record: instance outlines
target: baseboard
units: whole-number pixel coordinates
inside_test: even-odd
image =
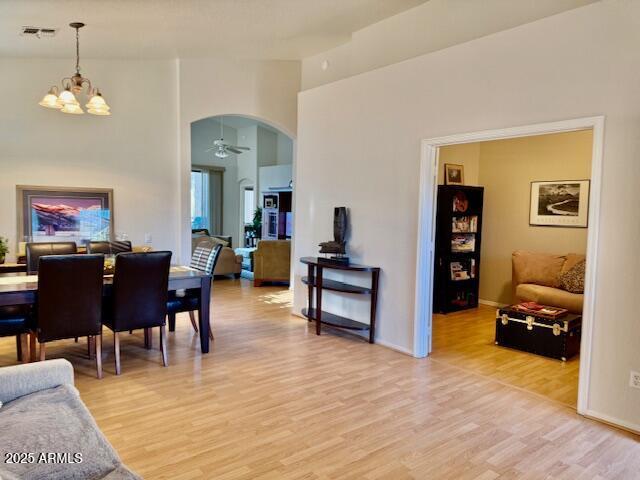
[[[414,356],[413,351],[404,347],[399,346],[387,341],[379,339],[376,339],[374,343],[384,347],[412,357]]]
[[[640,424],[631,423],[614,417],[590,410],[586,410],[584,413],[584,416],[593,420],[602,422],[614,427],[627,431],[636,435],[640,435]]]
[[[500,303],[488,300],[480,299],[478,301],[479,304],[495,307],[500,308],[507,306],[509,304]]]
[[[413,351],[408,349],[380,339],[376,339],[375,344],[379,345],[381,346],[413,357]],[[294,316],[307,320],[307,317],[296,311],[292,311],[291,314]]]

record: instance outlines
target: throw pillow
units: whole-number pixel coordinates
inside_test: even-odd
[[[565,290],[572,293],[584,293],[584,285],[586,261],[583,260],[577,263],[570,269],[560,275],[559,278],[560,287]]]
[[[219,244],[223,246],[224,247],[228,247],[229,245],[229,243],[225,240],[215,237],[210,237],[211,240],[214,245]]]

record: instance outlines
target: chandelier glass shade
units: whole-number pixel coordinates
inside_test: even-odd
[[[76,71],[73,76],[62,79],[62,90],[60,91],[57,86],[52,86],[39,103],[42,107],[59,110],[64,113],[80,115],[84,112],[76,96],[83,93],[90,98],[85,106],[90,114],[101,116],[105,116],[110,115],[110,108],[104,99],[99,89],[93,87],[90,80],[82,76],[80,72],[79,59],[79,29],[85,25],[79,22],[74,22],[69,25],[76,30]]]

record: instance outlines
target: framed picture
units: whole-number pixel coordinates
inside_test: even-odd
[[[459,191],[454,194],[453,199],[453,212],[462,213],[466,212],[469,206],[469,202],[464,192]]]
[[[18,241],[35,242],[75,241],[78,245],[83,245],[92,240],[113,240],[113,190],[109,189],[79,188],[40,186],[24,186],[18,185],[16,189],[17,199]]]
[[[589,192],[590,180],[563,180],[561,181],[535,181],[531,183],[530,225],[586,228],[588,223]]]
[[[464,165],[448,164],[444,164],[445,172],[445,185],[464,185]]]

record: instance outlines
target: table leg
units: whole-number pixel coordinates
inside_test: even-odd
[[[201,347],[201,351],[203,354],[209,352],[210,332],[210,299],[212,277],[202,277],[201,280],[200,298],[198,314],[199,330]]]
[[[377,307],[377,295],[378,289],[379,271],[375,270],[372,273],[372,290],[371,297],[370,324],[369,339],[369,343],[373,344],[375,340],[376,313]]]
[[[36,350],[36,333],[32,331],[29,335],[29,361],[31,362],[35,362],[37,353]]]
[[[308,320],[310,323],[312,320],[310,313],[313,306],[313,295],[315,279],[315,270],[314,265],[308,264],[308,277],[309,281],[308,288],[308,308],[307,312],[309,313]]]
[[[24,333],[20,335],[21,355],[21,359],[19,360],[23,363],[28,363],[29,361],[29,335],[28,333]]]
[[[315,311],[316,315],[315,317],[316,323],[316,334],[319,335],[321,334],[321,323],[322,295],[323,269],[319,264],[316,270],[316,279],[315,283],[316,291],[316,307]]]
[[[101,334],[94,337],[95,342],[96,362],[96,370],[98,379],[103,379],[102,358],[102,334]]]

